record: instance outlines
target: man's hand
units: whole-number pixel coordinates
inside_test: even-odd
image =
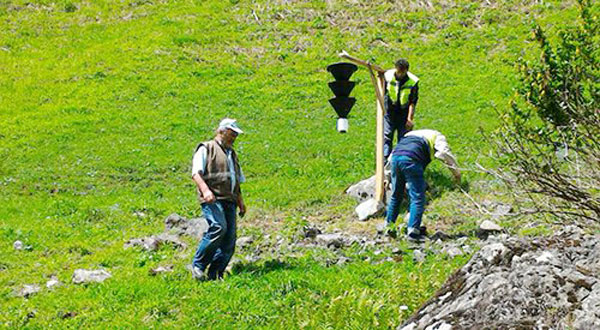
[[[202,196],[205,202],[208,203],[214,203],[216,200],[216,198],[214,194],[209,188],[206,189],[202,191]]]
[[[239,216],[243,218],[246,212],[246,206],[243,200],[243,198],[239,197],[241,198],[238,198]]]
[[[456,172],[455,174],[454,172],[454,176],[455,182],[458,186],[459,185],[461,184],[461,176],[460,172]]]
[[[414,122],[412,120],[408,119],[407,120],[405,126],[405,127],[407,131],[411,131],[412,130],[414,126]]]

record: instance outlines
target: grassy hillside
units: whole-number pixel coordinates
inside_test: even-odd
[[[409,58],[412,72],[421,78],[416,124],[420,128],[435,128],[445,133],[462,166],[469,170],[475,162],[493,165],[486,155],[489,148],[478,133],[479,128],[493,129],[497,122],[494,109],[507,106],[517,80],[513,66],[518,56],[537,56],[528,40],[533,19],[551,30],[577,16],[572,2],[496,1],[480,3],[465,1],[408,1],[404,6],[394,2],[322,1],[12,1],[0,0],[0,287],[0,324],[4,326],[103,326],[146,327],[210,325],[214,327],[386,327],[396,325],[431,294],[452,270],[466,260],[428,258],[425,263],[372,264],[356,262],[342,268],[327,268],[309,256],[289,260],[285,266],[238,274],[222,283],[196,284],[185,270],[191,250],[182,255],[164,248],[155,254],[123,249],[124,240],[161,231],[163,217],[174,212],[190,217],[200,215],[190,175],[192,153],[197,143],[210,138],[217,122],[225,116],[236,118],[246,133],[235,142],[248,181],[243,187],[250,212],[241,223],[241,232],[260,232],[266,227],[292,232],[309,216],[330,226],[347,227],[354,202],[342,195],[343,188],[373,173],[375,102],[368,72],[362,69],[355,74],[357,103],[350,116],[350,133],[342,135],[335,131],[336,116],[327,101],[332,96],[326,83],[332,79],[324,67],[336,61],[340,49],[390,68],[397,57]],[[428,219],[469,228],[478,217],[461,212],[460,205],[469,201],[447,184],[448,173],[435,163],[427,175],[442,187],[429,206]],[[12,293],[24,283],[43,283],[52,273],[68,283],[74,268],[111,267],[114,277],[103,284],[80,287],[70,285],[23,300]],[[467,170],[464,183],[476,194],[487,194],[485,178]],[[176,265],[175,273],[162,277],[147,277],[148,269],[167,260]],[[22,240],[31,250],[13,252],[13,241]],[[408,305],[409,311],[399,311],[398,305]],[[78,313],[75,317],[63,317],[68,312]]]

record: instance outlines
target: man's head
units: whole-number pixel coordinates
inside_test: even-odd
[[[224,118],[220,123],[217,129],[217,136],[223,143],[225,147],[231,147],[239,134],[244,133],[239,127],[236,120],[229,118]]]
[[[406,74],[407,73],[409,68],[409,64],[407,60],[402,58],[396,61],[395,64],[396,73],[395,74],[397,79],[403,78]]]

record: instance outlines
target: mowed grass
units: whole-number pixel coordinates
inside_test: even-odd
[[[291,267],[260,272],[236,274],[223,283],[195,284],[183,268],[191,255],[165,251],[155,254],[123,249],[125,240],[161,232],[165,215],[175,212],[188,217],[201,215],[190,178],[191,156],[197,143],[211,138],[219,120],[227,116],[238,119],[246,133],[235,142],[248,181],[243,187],[250,213],[240,223],[242,232],[251,231],[250,224],[272,221],[285,223],[304,215],[350,213],[355,203],[341,194],[345,187],[374,173],[375,100],[367,70],[361,69],[354,75],[356,104],[350,115],[350,131],[344,135],[335,132],[335,114],[326,101],[332,96],[326,84],[333,79],[325,69],[342,49],[388,68],[399,57],[409,58],[412,72],[421,77],[421,93],[416,116],[417,128],[435,128],[445,133],[465,172],[465,185],[485,178],[471,170],[476,162],[493,165],[487,154],[490,147],[477,131],[493,129],[498,121],[494,108],[506,108],[517,80],[513,66],[518,56],[536,57],[528,38],[532,19],[551,29],[576,16],[571,2],[552,1],[541,4],[508,0],[486,5],[468,1],[436,2],[430,7],[413,0],[406,4],[299,1],[116,1],[8,1],[0,2],[0,287],[0,324],[8,327],[61,325],[143,327],[208,325],[219,328],[254,326],[277,327],[386,327],[395,325],[423,302],[463,260],[445,261],[431,257],[422,265],[407,263],[371,265],[357,261],[344,268],[327,268],[309,258],[291,262]],[[461,194],[449,185],[448,175],[439,164],[432,164],[428,178],[442,188],[429,206],[427,220],[450,218],[463,229],[473,225],[476,217],[460,213]],[[53,274],[67,284],[76,268],[108,268],[114,276],[104,284],[80,287],[71,284],[24,299],[13,295],[24,284],[42,284]],[[177,271],[164,277],[148,277],[148,269],[160,263],[173,263]],[[12,245],[18,239],[32,248],[15,253]],[[66,312],[78,314],[63,319]],[[397,309],[404,303],[409,311]]]

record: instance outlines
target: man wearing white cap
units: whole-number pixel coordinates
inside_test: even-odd
[[[244,216],[246,209],[239,184],[245,181],[237,156],[233,148],[233,144],[237,136],[243,132],[239,127],[235,119],[225,118],[220,123],[213,140],[199,144],[193,157],[192,178],[196,184],[199,199],[203,212],[209,227],[199,244],[192,263],[192,276],[197,280],[203,281],[222,278],[224,271],[234,252],[236,239],[236,210],[239,206],[239,215]]]

